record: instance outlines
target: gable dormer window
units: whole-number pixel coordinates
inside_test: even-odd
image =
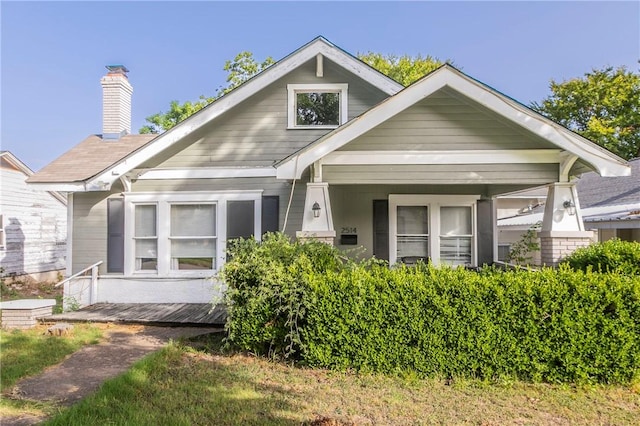
[[[288,128],[293,129],[328,128],[335,128],[347,121],[348,113],[348,84],[290,84],[287,86],[288,94]]]

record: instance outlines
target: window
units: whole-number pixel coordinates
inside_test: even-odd
[[[348,117],[348,111],[347,100],[348,102],[347,84],[319,84],[315,85],[305,84],[291,84],[287,86],[288,94],[288,128],[335,128],[347,121]]]
[[[135,243],[135,271],[153,271],[157,270],[157,244],[156,205],[135,205],[135,231],[134,235]]]
[[[125,193],[124,198],[124,274],[142,276],[209,277],[225,263],[226,245],[229,238],[254,235],[259,238],[261,230],[262,191],[253,191],[231,192],[225,191],[215,192],[145,193]]]
[[[471,265],[472,219],[472,210],[470,206],[456,206],[454,207],[444,206],[440,208],[440,261],[453,265]]]
[[[429,219],[427,206],[397,206],[397,259],[402,262],[408,264],[413,264],[420,259],[426,261],[429,256]]]
[[[215,247],[216,233],[215,204],[171,204],[170,230],[171,250],[171,270],[194,270],[199,269],[210,270],[215,269],[216,248]]]
[[[419,260],[431,260],[436,264],[444,263],[452,265],[472,265],[476,262],[475,243],[475,208],[477,196],[405,194],[399,195],[391,194],[389,198],[389,259],[391,264],[398,262],[414,264]]]

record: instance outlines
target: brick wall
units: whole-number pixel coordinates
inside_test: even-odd
[[[578,231],[574,232],[570,231],[548,231],[546,232],[539,232],[540,243],[541,247],[541,260],[543,265],[550,266],[557,266],[563,258],[567,256],[577,249],[583,247],[590,245],[593,241],[593,233],[589,231]]]

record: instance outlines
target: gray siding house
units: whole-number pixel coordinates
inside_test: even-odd
[[[35,172],[10,152],[1,150],[0,155],[0,260],[1,276],[24,279],[28,277],[39,280],[56,280],[59,272],[65,270],[67,219],[66,198],[59,193],[43,190],[29,186],[25,180]]]
[[[429,258],[436,264],[477,265],[497,259],[496,195],[548,184],[549,211],[545,213],[543,260],[552,265],[569,249],[590,241],[579,216],[566,213],[579,202],[569,176],[592,170],[604,176],[628,175],[628,163],[447,64],[405,88],[319,36],[167,132],[157,135],[130,135],[130,86],[125,67],[111,67],[102,81],[104,92],[104,133],[91,136],[29,179],[32,184],[69,193],[69,276],[101,260],[98,280],[87,297],[82,280],[67,289],[83,302],[208,302],[223,286],[214,276],[224,263],[227,240],[238,237],[260,238],[264,232],[279,230],[299,239],[316,238],[344,248],[363,246],[365,255],[406,263]]]

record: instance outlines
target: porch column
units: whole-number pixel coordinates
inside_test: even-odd
[[[581,215],[578,197],[574,182],[561,182],[549,185],[548,193],[541,230],[538,234],[541,244],[541,260],[543,265],[552,266],[557,266],[562,259],[578,248],[587,246],[592,243],[593,231],[585,231]]]
[[[332,215],[328,187],[328,183],[324,182],[307,183],[307,187],[303,217],[302,230],[295,233],[297,238],[302,241],[310,239],[318,240],[333,245],[336,234],[333,225]]]

